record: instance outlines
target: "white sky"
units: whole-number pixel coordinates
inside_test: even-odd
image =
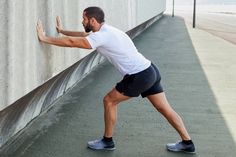
[[[224,4],[233,4],[231,5],[235,4],[234,5],[236,4],[236,0],[196,0],[197,4],[217,4],[215,5]],[[192,5],[194,0],[174,0],[176,5]],[[172,5],[173,0],[165,0],[167,1],[167,5]]]

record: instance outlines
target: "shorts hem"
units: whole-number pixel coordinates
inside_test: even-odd
[[[142,98],[146,98],[148,96],[162,93],[165,91],[163,90],[161,91],[156,92],[145,94],[141,94]]]
[[[131,95],[124,92],[123,92],[117,88],[117,86],[114,88],[121,94],[128,97],[139,97],[140,93],[139,95]]]

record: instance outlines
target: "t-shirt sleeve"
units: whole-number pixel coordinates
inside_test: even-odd
[[[104,41],[102,40],[104,39],[101,34],[102,33],[96,32],[94,33],[89,34],[86,38],[90,44],[93,49],[95,49],[102,45],[103,45]]]

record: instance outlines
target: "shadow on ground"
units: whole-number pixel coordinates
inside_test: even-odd
[[[174,142],[180,138],[160,114],[156,112],[146,99],[139,98],[133,99],[119,105],[119,116],[114,137],[117,149],[113,152],[97,151],[92,151],[86,148],[87,141],[102,136],[103,132],[103,108],[102,101],[103,97],[121,78],[118,73],[107,61],[94,71],[86,78],[58,101],[57,105],[32,125],[29,129],[42,128],[33,134],[19,149],[9,156],[14,157],[105,157],[179,157],[190,156],[189,154],[177,153],[173,153],[166,151],[165,144],[169,142]],[[236,146],[218,107],[210,86],[201,66],[193,46],[183,19],[177,17],[173,18],[165,15],[162,19],[154,24],[134,40],[137,47],[146,57],[150,59],[159,66],[162,76],[162,82],[170,102],[175,110],[182,116],[187,127],[196,145],[197,154],[193,156],[205,157],[220,157],[224,156],[231,157],[235,156],[236,152]]]

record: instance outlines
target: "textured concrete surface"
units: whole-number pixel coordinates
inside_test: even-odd
[[[0,15],[1,19],[0,30],[0,84],[0,110],[11,104],[37,87],[41,85],[65,69],[72,65],[90,52],[89,50],[62,48],[41,44],[39,43],[36,32],[36,23],[40,18],[46,28],[45,30],[48,35],[53,36],[58,36],[55,27],[55,18],[57,15],[61,16],[63,25],[65,29],[74,30],[83,30],[82,23],[82,11],[89,6],[99,6],[104,9],[106,16],[106,21],[111,24],[125,31],[129,30],[151,18],[159,14],[165,10],[165,0],[161,0],[157,1],[153,0],[142,1],[130,0],[111,1],[111,0],[57,0],[26,0],[22,1],[8,0],[2,0],[0,3]]]
[[[143,1],[137,1],[133,0],[127,1],[117,1],[103,0],[91,1],[47,0],[38,1],[34,0],[16,1],[12,0],[6,1],[0,1],[0,16],[2,21],[0,25],[0,118],[0,151],[5,143],[21,130],[33,119],[53,105],[53,103],[77,82],[83,78],[91,69],[100,63],[103,59],[101,56],[93,53],[87,56],[91,50],[64,48],[43,44],[38,41],[36,30],[36,24],[38,19],[42,20],[45,27],[46,34],[52,36],[58,36],[55,27],[55,18],[57,15],[61,16],[63,25],[65,29],[74,30],[83,30],[82,25],[82,11],[89,6],[98,6],[104,9],[106,15],[105,19],[107,23],[114,25],[124,31],[137,30],[133,35],[145,29],[146,26],[136,29],[136,26],[146,21],[152,22],[158,19],[165,9],[165,0],[157,1],[151,0],[142,8]],[[147,5],[149,7],[147,13]]]
[[[170,102],[175,110],[182,116],[189,131],[196,145],[198,157],[234,157],[236,153],[235,134],[235,99],[234,95],[236,88],[235,78],[236,74],[234,65],[236,56],[235,52],[236,46],[201,30],[193,30],[187,26],[182,18],[166,16],[135,39],[135,43],[141,52],[159,66],[162,76],[162,82]],[[122,157],[126,156],[133,157],[142,156],[157,157],[182,157],[191,155],[180,153],[172,153],[165,150],[165,144],[169,142],[174,142],[180,138],[176,133],[162,117],[159,113],[157,113],[147,100],[140,98],[133,99],[123,103],[119,107],[117,127],[114,136],[118,148],[114,152],[98,151],[93,151],[86,148],[86,141],[102,136],[103,130],[103,111],[102,98],[121,77],[117,72],[110,64],[106,62],[87,77],[68,93],[61,98],[57,103],[54,108],[29,127],[27,134],[31,137],[10,157],[62,157],[66,156],[75,157],[106,157],[110,156],[117,157]],[[40,128],[38,131],[31,131]]]
[[[28,123],[32,120],[38,117],[40,114],[45,112],[53,106],[55,101],[59,98],[85,77],[95,68],[100,64],[105,61],[104,57],[94,51],[82,59],[72,66],[68,68],[39,87],[23,97],[16,102],[1,111],[0,112],[0,154],[4,148],[8,148],[9,143],[14,140],[16,136],[21,130],[25,128]],[[159,14],[140,25],[129,31],[127,33],[132,39],[139,34],[157,20],[161,18],[163,14]],[[17,147],[15,143],[15,147]],[[23,140],[20,141],[23,142]]]

